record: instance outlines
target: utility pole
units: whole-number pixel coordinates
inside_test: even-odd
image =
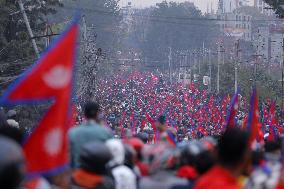
[[[172,62],[171,64],[172,60],[172,50],[170,46],[169,49],[168,61],[169,71],[169,75],[170,83],[172,83],[172,73],[171,66]]]
[[[259,37],[261,36],[259,33],[260,31],[258,30],[258,43],[256,47],[256,54],[254,55],[255,57],[254,68],[254,72],[253,85],[256,86],[257,76],[257,66],[259,63],[259,58],[261,55],[259,49],[260,46],[261,48],[261,44],[260,44],[262,40],[260,39],[263,39]]]
[[[200,56],[200,52],[198,52],[197,57],[198,55],[197,61],[198,59],[198,75],[202,74],[201,73],[201,63]]]
[[[206,60],[205,47],[205,43],[203,41],[202,52],[202,58],[204,64]]]
[[[220,55],[221,51],[221,44],[219,44],[218,47],[218,55],[217,70],[217,94],[219,94],[220,90],[220,68],[221,54]]]
[[[281,67],[282,74],[281,75],[282,79],[281,77],[281,83],[282,87],[281,94],[282,95],[281,98],[281,116],[283,119],[283,115],[284,111],[283,113],[284,109],[283,111],[284,99],[284,64],[283,66],[284,62],[284,39],[283,37],[282,45],[283,51],[283,55],[282,60],[283,58],[282,62]]]
[[[40,57],[38,48],[34,38],[34,36],[29,23],[24,7],[22,0],[18,0],[18,5],[19,3],[20,10],[23,16],[24,20],[25,23],[29,34],[32,41],[32,44],[35,52],[38,58]]]
[[[225,48],[223,46],[222,55],[222,63],[224,66],[225,62]]]
[[[83,40],[87,40],[87,26],[85,16],[84,14],[82,17],[82,19],[83,27],[82,25],[83,31]]]
[[[196,54],[195,49],[192,53],[192,63],[190,63],[191,67],[191,76],[192,74],[191,78],[195,77],[194,76],[196,63]]]
[[[237,69],[238,64],[239,52],[240,51],[239,48],[239,40],[237,40],[236,45],[236,56],[235,67],[234,65],[235,69],[235,94],[237,92],[238,84],[238,67]]]
[[[183,64],[182,66],[183,62],[183,56],[180,52],[179,57],[179,69],[178,70],[179,74],[183,72],[182,68],[183,70]]]
[[[208,54],[209,52],[208,56],[209,62],[209,79],[210,77],[209,82],[209,92],[211,92],[212,88],[212,81],[211,83],[212,77],[212,69],[211,54],[211,49],[209,49]]]

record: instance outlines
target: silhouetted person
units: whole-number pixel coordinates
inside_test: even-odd
[[[240,187],[237,180],[238,178],[246,167],[248,163],[250,153],[249,152],[249,147],[248,143],[249,135],[244,131],[237,128],[228,128],[225,132],[220,138],[218,142],[218,157],[219,163],[212,168],[199,179],[196,184],[194,188],[197,189],[206,189],[204,188],[217,189],[223,188],[230,189],[239,189]]]
[[[104,142],[108,139],[112,138],[112,134],[105,128],[101,125],[100,124],[100,120],[99,116],[100,112],[100,105],[94,102],[90,102],[85,105],[84,112],[84,114],[87,120],[86,122],[81,125],[77,127],[72,128],[69,132],[70,147],[71,159],[71,167],[74,168],[78,168],[79,164],[78,162],[79,158],[80,151],[82,146],[87,143],[93,141],[99,141]]]
[[[18,189],[23,180],[24,180],[25,168],[24,158],[21,147],[15,142],[12,140],[6,137],[0,136],[0,167],[0,188],[7,189]]]

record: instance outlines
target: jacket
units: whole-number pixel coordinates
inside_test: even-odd
[[[77,170],[76,169],[72,175],[72,181],[70,189],[115,189],[114,180],[110,177],[106,176],[98,175],[95,173],[88,172],[84,170],[80,169]]]
[[[89,121],[81,125],[70,129],[68,135],[69,137],[71,161],[71,167],[74,168],[78,168],[79,166],[79,157],[82,146],[87,143],[93,141],[100,141],[104,142],[109,139],[112,138],[112,134],[105,128],[93,121]]]

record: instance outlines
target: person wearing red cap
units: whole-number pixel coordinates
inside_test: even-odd
[[[125,143],[128,144],[134,148],[137,154],[136,162],[135,163],[136,165],[139,169],[141,176],[148,176],[149,174],[149,168],[146,164],[142,162],[142,150],[144,146],[144,143],[138,138],[131,138],[127,140],[126,139]]]

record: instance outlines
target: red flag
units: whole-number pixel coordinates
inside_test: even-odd
[[[147,112],[146,114],[146,118],[151,125],[154,132],[155,137],[154,140],[156,143],[159,139],[159,131],[157,129],[155,122],[156,121],[152,118],[151,117]]]
[[[272,103],[270,108],[269,115],[269,135],[268,140],[271,141],[275,140],[277,136],[277,132],[276,134],[275,130],[277,126],[277,124],[275,112],[275,103]],[[273,129],[274,127],[274,131]]]
[[[250,145],[252,144],[255,139],[256,139],[259,132],[259,115],[258,102],[258,98],[256,89],[254,89],[250,100],[250,110],[248,119],[247,130],[248,130],[250,134],[250,138],[249,141]]]
[[[238,90],[235,95],[233,97],[230,104],[230,108],[227,116],[226,128],[228,128],[228,126],[230,127],[234,127],[235,125],[235,118],[237,114],[238,108]]]
[[[39,102],[39,100],[53,100],[53,104],[23,145],[23,148],[25,153],[28,173],[31,175],[43,174],[48,175],[52,174],[62,169],[67,166],[69,162],[68,158],[67,133],[70,124],[71,112],[71,101],[73,86],[73,73],[74,69],[76,44],[78,29],[78,24],[76,21],[51,47],[34,66],[22,75],[15,83],[10,86],[0,101],[4,104],[9,104],[13,105],[21,103],[30,103]]]
[[[44,54],[40,60],[27,71],[14,83],[8,87],[8,89],[1,99],[2,104],[11,104],[13,105],[21,103],[26,103],[37,102],[40,100],[48,100],[53,99],[63,93],[68,96],[70,92],[70,88],[72,81],[73,68],[73,64],[75,56],[75,52],[77,29],[77,25],[75,24],[64,34],[63,34],[56,44],[51,47],[48,52]]]
[[[122,117],[122,118],[119,125],[121,136],[121,138],[125,138],[125,134],[123,125],[126,117],[126,112],[123,112]]]
[[[76,126],[77,119],[78,113],[78,112],[77,108],[75,104],[72,104],[71,107],[71,114],[69,118],[69,125],[68,123],[69,127],[70,128]]]

